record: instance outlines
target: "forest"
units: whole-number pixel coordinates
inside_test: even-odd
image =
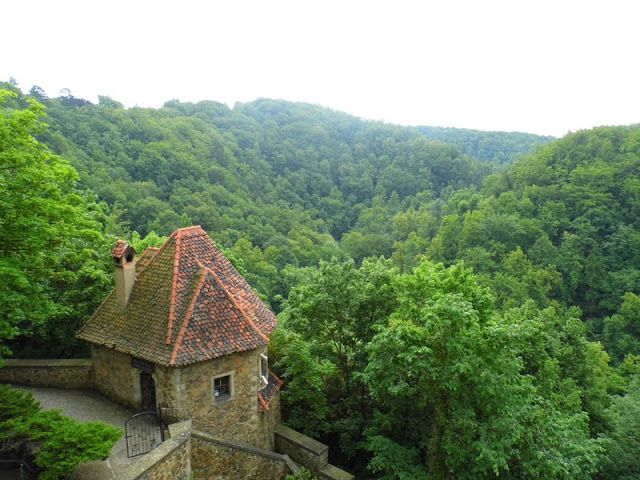
[[[188,103],[170,100],[160,109],[128,108],[105,96],[95,104],[69,94],[50,99],[39,86],[24,93],[10,83],[0,84],[0,255],[0,357],[65,358],[88,354],[72,335],[112,287],[109,251],[116,238],[126,238],[140,251],[159,244],[174,228],[201,224],[278,316],[280,325],[271,338],[270,363],[286,384],[282,394],[284,422],[331,445],[332,462],[352,471],[357,478],[406,479],[542,478],[547,479],[631,479],[640,477],[640,235],[640,126],[602,127],[568,134],[560,139],[532,135],[430,127],[404,127],[368,121],[312,105],[264,99],[231,107],[211,101]]]

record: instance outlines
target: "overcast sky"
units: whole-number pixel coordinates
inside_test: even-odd
[[[74,96],[95,100],[98,94],[109,96],[129,106],[159,106],[173,97],[184,101],[215,100],[230,104],[266,97],[315,103],[370,119],[408,125],[452,126],[488,130],[524,131],[556,135],[598,125],[640,123],[640,2],[611,0],[593,2],[568,0],[380,1],[176,0],[40,1],[14,0],[0,6],[0,81],[14,77],[25,92],[35,83],[56,97],[62,88],[69,88]]]

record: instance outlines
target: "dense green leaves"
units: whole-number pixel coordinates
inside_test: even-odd
[[[0,385],[0,456],[35,465],[39,472],[38,478],[45,480],[56,480],[70,474],[75,467],[84,462],[106,458],[115,442],[122,434],[121,430],[101,422],[81,423],[64,416],[58,410],[42,411],[30,393],[14,390],[5,385]]]
[[[73,353],[67,347],[74,342],[70,333],[95,307],[110,281],[104,272],[105,267],[97,251],[107,248],[103,240],[100,221],[104,213],[93,197],[76,189],[77,173],[67,162],[53,153],[34,137],[43,132],[44,126],[39,119],[44,113],[41,105],[30,99],[18,102],[16,93],[0,89],[0,221],[0,275],[3,280],[0,284],[0,341],[13,338],[19,333],[40,333],[43,337],[55,336],[61,353]],[[54,322],[68,327],[59,332],[53,326]]]
[[[558,363],[530,348],[531,343],[546,345],[546,329],[536,326],[532,318],[539,315],[531,305],[528,312],[512,312],[508,322],[493,313],[491,295],[478,284],[469,271],[460,266],[445,268],[424,262],[412,274],[398,278],[400,303],[388,326],[375,336],[369,346],[370,357],[365,373],[366,382],[379,409],[369,431],[375,434],[368,445],[374,454],[371,467],[375,471],[384,471],[391,478],[410,478],[415,472],[417,459],[421,459],[423,475],[427,478],[492,478],[497,475],[518,478],[589,478],[596,468],[601,448],[589,435],[588,418],[579,401],[568,404],[557,397],[561,389],[557,382],[573,383],[569,373],[560,372],[555,381],[542,374],[538,377],[529,362]],[[387,448],[407,452],[389,458]],[[571,366],[580,368],[585,360],[574,362]],[[571,438],[571,444],[562,443],[561,438]],[[406,458],[415,458],[414,462],[406,463]],[[578,400],[580,391],[574,388]]]
[[[312,355],[310,345],[303,339],[302,335],[280,328],[274,332],[270,339],[269,355],[272,362],[279,371],[283,380],[287,383],[287,388],[282,392],[283,410],[288,424],[293,428],[305,431],[309,435],[316,437],[327,433],[330,429],[329,417],[330,409],[325,388],[327,383],[335,376],[335,366],[328,359],[318,360],[316,356]]]
[[[640,376],[636,376],[629,388],[629,392],[626,396],[615,399],[610,410],[613,426],[610,440],[606,443],[607,447],[606,456],[602,466],[602,478],[625,480],[640,478],[640,464],[638,460],[640,453]]]
[[[501,164],[510,164],[521,155],[529,153],[536,148],[552,141],[554,137],[543,137],[525,133],[487,132],[467,129],[434,127],[418,127],[428,138],[459,146],[462,152],[479,160],[495,162]]]
[[[359,269],[351,262],[322,264],[319,270],[306,273],[285,304],[274,345],[279,367],[292,385],[292,394],[284,394],[291,424],[338,445],[349,464],[364,476],[364,465],[377,476],[390,479],[413,478],[590,478],[598,468],[606,443],[598,438],[611,430],[608,411],[612,394],[620,391],[621,385],[600,345],[587,341],[578,310],[551,307],[541,310],[531,301],[503,313],[495,308],[493,296],[468,269],[458,264],[448,268],[424,261],[410,274],[401,274],[379,262],[365,261]],[[309,410],[309,425],[304,424],[302,410]]]
[[[640,130],[634,126],[596,129],[570,135],[543,148],[535,154],[524,158],[502,173],[486,178],[482,197],[461,202],[459,194],[451,198],[439,230],[427,251],[432,258],[447,262],[462,259],[487,278],[486,284],[493,288],[499,305],[507,307],[517,305],[530,296],[542,308],[555,299],[566,306],[575,305],[580,307],[592,327],[594,336],[602,334],[602,319],[617,311],[626,292],[639,293],[640,257],[636,197],[632,192],[640,171],[640,154],[637,139]]]
[[[636,355],[640,355],[640,297],[632,293],[626,293],[623,302],[618,313],[604,319],[603,342],[608,351],[613,357],[618,362],[622,361],[626,355],[631,354]]]
[[[294,392],[284,394],[285,403],[290,401],[294,410],[285,409],[286,415],[292,415],[291,422],[306,431],[313,423],[307,427],[295,407],[313,402],[310,409],[315,417],[322,412],[324,424],[321,430],[326,438],[338,443],[342,454],[353,463],[362,462],[363,436],[371,410],[371,404],[361,376],[367,363],[366,346],[380,326],[386,323],[388,316],[394,307],[396,295],[392,282],[396,272],[389,262],[378,259],[368,259],[358,268],[353,261],[339,262],[335,260],[321,263],[319,268],[308,271],[305,276],[301,276],[290,294],[281,317],[282,332],[277,333],[275,344],[282,351],[279,366],[295,388]],[[321,387],[321,392],[303,400],[305,392],[298,393],[298,386],[315,380]],[[286,335],[290,337],[285,346],[281,339]],[[303,397],[294,402],[292,395]],[[324,408],[325,401],[331,410]],[[316,387],[308,390],[314,393]]]

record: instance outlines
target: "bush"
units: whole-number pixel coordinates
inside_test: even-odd
[[[305,468],[300,468],[296,473],[285,476],[285,480],[316,480],[316,478],[309,470]]]
[[[63,415],[58,410],[42,411],[31,393],[14,390],[4,385],[0,385],[0,457],[19,459],[25,463],[36,465],[40,472],[38,477],[42,480],[56,480],[71,472],[81,463],[94,460],[101,460],[107,457],[112,447],[121,435],[121,430],[102,422],[94,422],[82,423]]]
[[[31,393],[13,389],[6,385],[0,384],[0,424],[8,420],[19,417],[24,417],[32,415],[40,410],[40,406]]]

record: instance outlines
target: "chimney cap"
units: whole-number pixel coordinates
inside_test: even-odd
[[[122,240],[117,240],[116,244],[111,253],[112,257],[116,263],[120,263],[120,261],[124,258],[126,262],[131,262],[135,254],[134,248],[129,245],[126,241]]]

